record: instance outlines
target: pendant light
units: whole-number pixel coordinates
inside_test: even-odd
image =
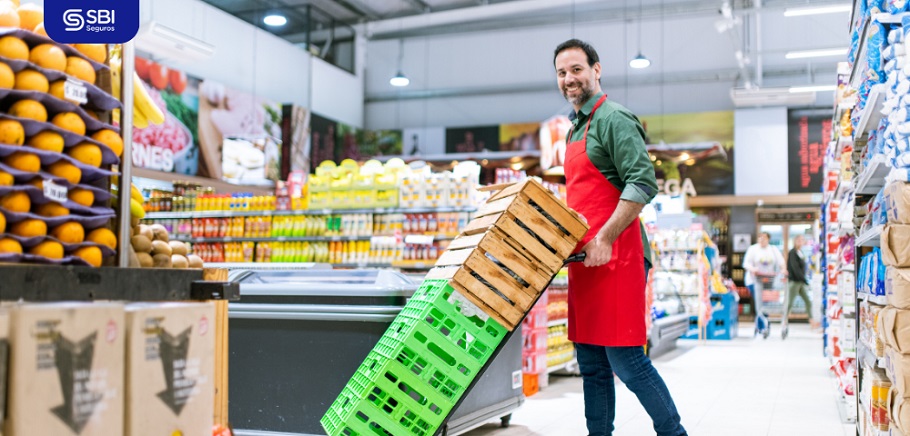
[[[399,48],[398,67],[397,74],[391,78],[389,82],[392,86],[399,87],[405,87],[409,85],[410,81],[404,74],[402,71],[403,49],[403,38],[399,42]]]
[[[639,0],[638,34],[638,53],[636,57],[629,61],[629,65],[631,68],[638,69],[643,69],[649,67],[651,64],[650,60],[642,54],[641,49],[641,38],[642,16],[642,0]]]

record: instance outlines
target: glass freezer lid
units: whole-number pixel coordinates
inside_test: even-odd
[[[418,284],[406,276],[396,271],[371,269],[353,270],[251,270],[236,273],[234,280],[240,282],[241,298],[245,295],[356,295],[410,295],[417,289]]]

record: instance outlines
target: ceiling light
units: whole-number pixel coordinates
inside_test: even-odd
[[[649,67],[651,63],[649,60],[640,53],[636,57],[629,62],[629,67],[637,69],[643,69]]]
[[[848,48],[833,48],[831,49],[803,50],[801,51],[790,51],[785,54],[785,59],[793,59],[810,58],[821,57],[844,56],[848,53]]]
[[[842,4],[804,7],[790,8],[785,9],[784,14],[785,17],[789,17],[814,15],[843,12],[849,12],[853,9],[853,5],[844,3],[846,4]]]
[[[681,161],[684,161],[690,159],[690,157],[689,153],[685,152],[681,153],[680,157],[679,157]]]
[[[285,16],[278,14],[271,14],[264,17],[263,21],[265,25],[276,27],[284,26],[287,22],[287,18]]]
[[[790,87],[789,90],[790,93],[801,93],[814,92],[835,91],[837,87],[836,85],[812,85],[808,86],[802,86]]]
[[[404,87],[409,85],[410,81],[403,73],[399,71],[393,78],[391,78],[389,83],[393,86],[400,87]]]

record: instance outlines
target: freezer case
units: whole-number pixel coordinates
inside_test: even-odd
[[[324,435],[319,421],[361,363],[418,287],[415,281],[397,272],[385,270],[251,270],[234,269],[231,273],[232,280],[240,282],[241,301],[230,305],[229,417],[237,436],[284,435]],[[462,432],[492,418],[506,417],[523,402],[521,387],[521,334],[516,332],[459,407],[453,412],[448,426],[441,431],[450,435]],[[516,372],[518,384],[513,383]]]

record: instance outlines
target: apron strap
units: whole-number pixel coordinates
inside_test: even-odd
[[[607,95],[605,93],[598,101],[593,108],[590,115],[585,127],[584,138],[586,138],[590,125],[592,119],[594,114],[602,104],[607,99]],[[571,141],[572,134],[574,133],[574,126],[570,128],[568,135],[568,139],[567,143]]]

